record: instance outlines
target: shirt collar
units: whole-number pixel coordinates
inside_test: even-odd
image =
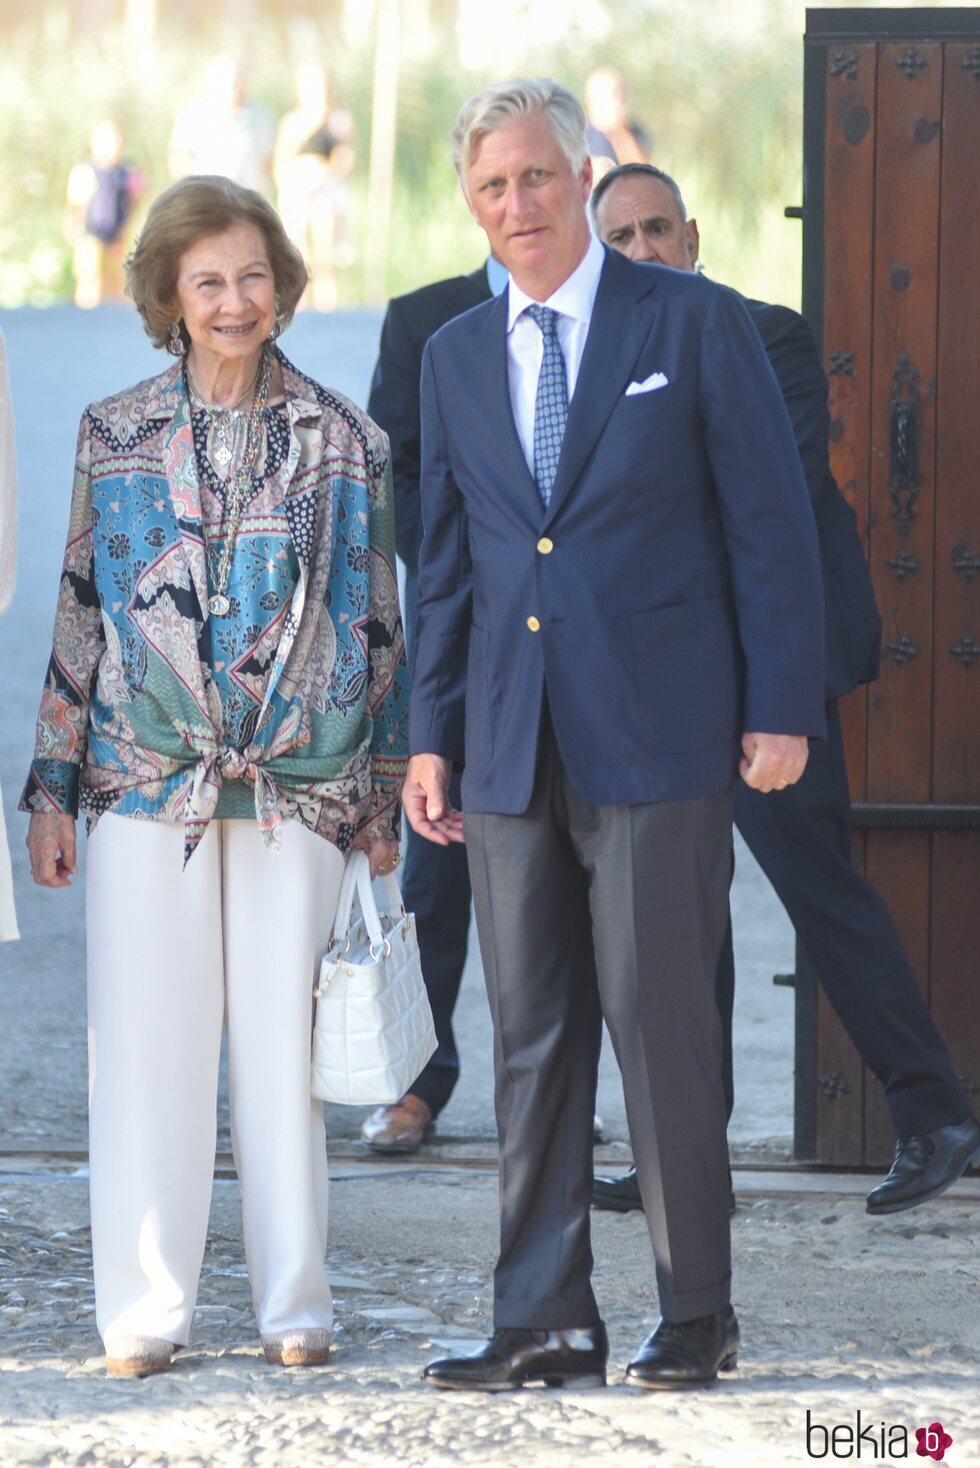
[[[589,245],[583,259],[572,273],[543,304],[556,312],[588,325],[590,321],[604,260],[604,250],[599,241],[590,235]],[[519,316],[535,300],[523,292],[511,276],[509,286],[507,330],[509,334]]]
[[[501,295],[507,286],[509,278],[506,267],[491,255],[486,262],[486,270],[489,288],[494,297]]]

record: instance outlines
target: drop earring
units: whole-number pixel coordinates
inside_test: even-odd
[[[181,325],[179,321],[175,321],[170,324],[167,345],[167,349],[170,354],[176,357],[180,357],[184,355],[185,347],[181,331]]]

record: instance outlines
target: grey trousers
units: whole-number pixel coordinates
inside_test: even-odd
[[[593,806],[580,799],[568,781],[546,718],[532,801],[524,815],[466,814],[465,835],[494,1032],[497,1122],[500,1145],[500,1252],[494,1276],[495,1326],[552,1330],[588,1326],[600,1320],[591,1282],[592,1131],[602,1018],[608,1025],[624,1082],[629,1129],[656,1265],[660,1310],[665,1319],[682,1322],[725,1309],[731,1295],[725,1100],[722,1083],[721,1026],[715,998],[715,971],[727,920],[731,856],[732,791],[700,799],[635,806]]]

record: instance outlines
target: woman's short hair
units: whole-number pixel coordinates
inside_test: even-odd
[[[461,107],[452,134],[452,158],[465,192],[467,171],[482,138],[487,134],[535,112],[543,112],[547,117],[555,137],[575,173],[579,173],[589,155],[585,113],[580,103],[571,91],[550,78],[520,79],[490,85],[468,99]]]
[[[279,300],[278,316],[284,329],[292,319],[308,280],[308,271],[300,253],[287,236],[278,214],[260,194],[224,177],[207,175],[184,178],[167,188],[154,200],[134,249],[126,263],[127,288],[141,316],[146,332],[157,347],[166,346],[174,313],[180,259],[199,240],[242,224],[255,226],[264,238]],[[190,346],[185,327],[180,323],[185,346]]]

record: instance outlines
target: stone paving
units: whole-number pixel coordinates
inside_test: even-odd
[[[734,1226],[737,1302],[744,1335],[738,1372],[708,1392],[645,1394],[619,1384],[629,1355],[656,1318],[645,1225],[641,1215],[594,1215],[597,1291],[611,1338],[610,1386],[603,1392],[530,1391],[501,1397],[436,1392],[419,1381],[426,1360],[479,1343],[488,1328],[497,1182],[491,1171],[426,1167],[338,1164],[334,1169],[329,1267],[337,1313],[334,1356],[328,1368],[288,1371],[265,1364],[257,1340],[242,1256],[237,1185],[218,1181],[192,1341],[169,1375],[140,1382],[105,1379],[93,1322],[85,1176],[40,1175],[0,1178],[0,1462],[4,1465],[271,1465],[348,1464],[449,1465],[662,1465],[679,1468],[807,1462],[806,1426],[854,1425],[912,1429],[940,1420],[955,1440],[946,1460],[955,1468],[980,1461],[980,1250],[980,1184],[970,1180],[948,1198],[892,1220],[870,1220],[851,1180],[810,1179],[821,1192],[792,1192],[799,1180],[737,1173],[740,1207]]]

